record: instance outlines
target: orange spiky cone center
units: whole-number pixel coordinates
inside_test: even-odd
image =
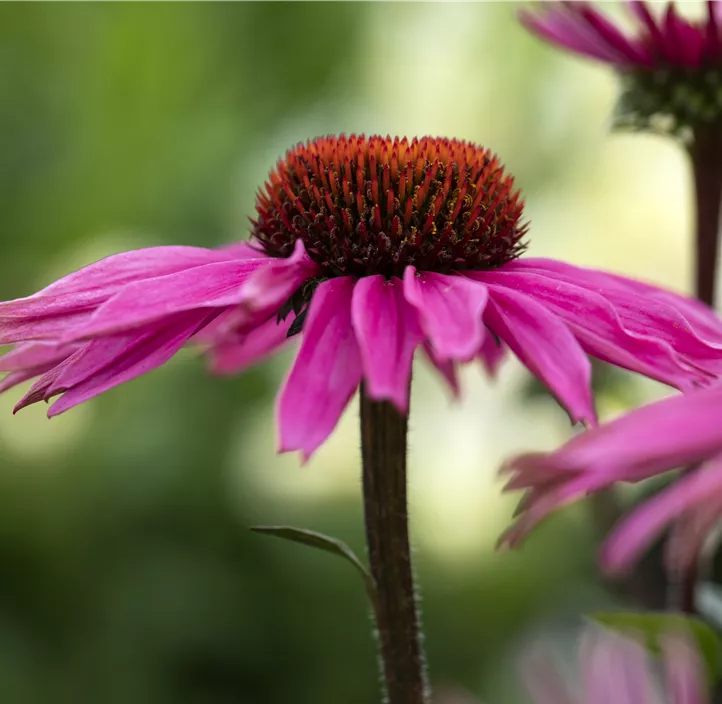
[[[463,141],[438,138],[406,139],[341,135],[316,139],[291,149],[277,165],[258,197],[252,235],[269,256],[289,257],[297,240],[302,239],[309,256],[322,266],[326,276],[402,275],[406,265],[429,271],[474,270],[495,268],[517,257],[525,248],[526,225],[522,221],[523,200],[494,154],[485,149]]]

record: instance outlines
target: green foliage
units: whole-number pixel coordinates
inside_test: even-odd
[[[257,533],[270,535],[293,542],[305,545],[331,553],[344,559],[352,565],[359,573],[363,579],[367,594],[372,604],[376,603],[376,589],[371,575],[350,547],[342,541],[314,531],[286,526],[255,526],[250,529]]]

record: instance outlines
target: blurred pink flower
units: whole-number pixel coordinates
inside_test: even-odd
[[[532,32],[543,39],[566,50],[613,66],[622,79],[623,89],[614,120],[617,125],[676,135],[689,144],[697,140],[710,140],[710,134],[700,135],[711,127],[713,136],[717,133],[722,115],[720,92],[722,85],[722,18],[720,1],[707,2],[706,18],[693,22],[679,14],[675,2],[648,2],[634,1],[622,3],[631,17],[634,28],[629,33],[610,20],[593,2],[535,2],[535,9],[521,10],[521,22]],[[719,149],[717,139],[713,148]]]
[[[326,440],[361,381],[371,399],[391,401],[402,413],[408,410],[412,358],[419,346],[455,390],[455,364],[480,358],[492,374],[507,346],[556,397],[574,422],[595,423],[588,354],[684,390],[708,383],[722,371],[722,324],[709,309],[690,299],[625,278],[545,259],[517,257],[525,250],[521,198],[494,155],[471,144],[447,139],[397,140],[351,136],[323,138],[292,149],[274,171],[258,199],[251,243],[214,250],[189,247],[160,247],[118,254],[79,270],[27,298],[0,303],[0,344],[18,344],[0,363],[10,374],[3,387],[41,375],[16,408],[60,395],[48,413],[53,416],[164,363],[189,340],[205,347],[215,372],[233,374],[271,354],[299,332],[303,341],[278,400],[280,450],[301,450],[307,457]]]
[[[638,482],[674,469],[691,465],[696,467],[638,508],[615,529],[603,548],[602,563],[607,572],[616,573],[629,569],[643,552],[672,523],[673,529],[667,544],[666,561],[670,571],[682,573],[693,565],[710,530],[717,524],[722,507],[722,385],[656,402],[636,410],[612,422],[580,434],[554,452],[522,455],[511,460],[503,470],[511,474],[507,490],[527,489],[518,519],[502,538],[502,543],[512,546],[518,544],[539,522],[561,506],[620,482]]]
[[[659,3],[632,1],[624,2],[636,24],[636,30],[631,36],[611,22],[591,2],[554,2],[535,3],[535,10],[523,10],[519,16],[525,26],[540,37],[562,48],[615,66],[621,69],[653,69],[664,67],[698,68],[722,62],[722,35],[720,31],[720,2],[707,2],[708,14],[704,22],[692,22],[679,15],[674,2]],[[666,5],[663,16],[656,17],[652,8],[656,5]]]
[[[601,628],[588,627],[582,636],[578,649],[578,662],[571,668],[572,678],[564,674],[545,643],[532,650],[522,659],[522,676],[534,704],[706,704],[710,701],[704,665],[692,640],[684,633],[670,633],[660,638],[662,673],[660,678],[647,651],[635,640]]]

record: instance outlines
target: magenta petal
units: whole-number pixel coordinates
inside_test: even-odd
[[[676,396],[641,407],[609,423],[577,435],[556,451],[545,455],[535,454],[522,456],[507,463],[507,470],[527,475],[543,473],[547,480],[553,476],[562,477],[571,472],[582,472],[589,476],[601,476],[607,485],[619,481],[636,482],[677,467],[698,463],[722,451],[722,428],[718,420],[722,407],[722,385],[683,395]]]
[[[485,322],[494,333],[505,342],[525,366],[545,384],[569,413],[573,422],[596,423],[591,391],[591,364],[564,322],[530,297],[511,289],[489,283],[489,302],[485,315]]]
[[[3,304],[0,302],[0,345],[14,344],[32,340],[39,341],[56,341],[73,328],[86,322],[99,303],[107,299],[107,296],[95,297],[88,302],[83,295],[69,294],[56,297],[51,296],[41,299],[34,299],[27,307],[27,316],[4,315]]]
[[[140,279],[161,276],[212,263],[226,260],[230,257],[221,250],[213,250],[195,247],[179,246],[161,246],[125,252],[110,256],[87,266],[62,278],[38,292],[36,296],[56,296],[72,293],[83,293],[113,289]]]
[[[261,361],[274,353],[290,340],[287,336],[288,330],[293,320],[293,316],[289,316],[283,321],[278,321],[273,317],[254,329],[237,337],[227,336],[210,348],[209,355],[211,362],[211,372],[218,374],[235,374]]]
[[[285,259],[269,259],[267,266],[261,267],[244,283],[240,302],[250,311],[278,310],[304,282],[316,276],[321,268],[307,255],[302,239],[297,239],[292,255]]]
[[[51,406],[47,416],[53,417],[107,390],[152,370],[168,361],[187,341],[204,321],[208,313],[194,311],[176,316],[164,327],[133,334],[101,339],[92,341],[65,366],[46,395],[51,396],[64,391],[62,397]]]
[[[649,33],[653,41],[656,48],[660,49],[664,49],[665,40],[661,30],[655,19],[650,12],[645,1],[641,0],[631,0],[625,4],[630,9],[632,13],[642,25]]]
[[[66,337],[67,340],[80,339],[112,334],[139,327],[180,312],[206,308],[224,308],[238,303],[241,298],[241,284],[246,278],[260,267],[268,266],[267,260],[244,259],[216,263],[164,276],[136,282],[128,285],[100,307],[85,324],[71,330]]]
[[[361,278],[355,285],[352,302],[352,322],[360,350],[368,396],[375,400],[390,400],[403,414],[408,411],[411,368],[415,349],[424,337],[416,320],[416,312],[404,299],[403,282],[394,276],[387,280],[380,275]]]
[[[0,371],[19,371],[25,369],[56,364],[64,359],[77,349],[77,345],[59,345],[55,343],[23,343],[0,357]]]
[[[34,343],[24,343],[4,355],[0,356],[0,370],[11,372],[0,383],[0,393],[5,391],[23,382],[46,373],[68,358],[78,347],[74,345],[65,345]]]
[[[667,10],[664,19],[663,27],[665,38],[665,48],[672,61],[688,67],[696,67],[699,63],[704,45],[704,36],[700,31],[690,25],[681,17],[677,13],[674,3],[670,2],[667,6]]]
[[[503,267],[503,271],[523,271],[547,276],[573,284],[604,295],[611,290],[621,293],[633,293],[643,295],[646,299],[663,302],[678,310],[691,324],[694,332],[704,339],[713,342],[722,342],[722,321],[710,307],[696,299],[634,279],[603,271],[576,266],[557,260],[542,258],[527,258],[513,261]]]
[[[687,510],[694,509],[696,505],[716,496],[722,506],[722,458],[718,457],[702,465],[694,471],[682,477],[634,511],[613,533],[604,546],[602,556],[603,567],[609,572],[615,574],[626,571],[638,558],[662,533],[671,521]]]
[[[637,372],[684,390],[689,389],[695,383],[708,383],[719,364],[714,358],[719,355],[717,348],[722,339],[722,325],[692,306],[676,305],[674,294],[656,296],[644,293],[643,286],[633,288],[617,278],[583,270],[570,274],[574,268],[556,262],[553,269],[522,266],[516,263],[501,270],[483,274],[484,280],[506,284],[531,296],[566,321],[584,349],[602,360]],[[686,316],[696,316],[693,324]],[[651,324],[645,327],[645,317]],[[650,313],[640,312],[646,307]],[[650,286],[651,291],[662,292]]]
[[[421,327],[431,343],[438,359],[442,361],[452,359],[467,361],[473,358],[481,346],[485,333],[482,316],[488,297],[487,291],[484,285],[459,276],[452,276],[426,272],[418,274],[413,266],[408,266],[404,274],[404,293],[407,301],[416,308]]]
[[[624,57],[624,62],[632,65],[653,66],[653,61],[648,48],[643,42],[627,39],[622,32],[591,5],[584,3],[578,3],[579,12],[597,35]]]
[[[260,245],[253,244],[248,241],[240,241],[218,247],[216,251],[230,258],[243,259],[251,259],[268,258],[268,255],[262,251]]]
[[[494,334],[487,334],[479,351],[479,357],[487,373],[492,379],[496,377],[499,368],[506,355],[506,348],[502,342]]]
[[[601,37],[575,12],[570,12],[566,9],[553,3],[548,3],[548,7],[542,7],[539,12],[521,11],[519,17],[521,21],[527,28],[538,36],[568,50],[613,64],[624,63],[624,58],[620,52]]]
[[[40,375],[47,371],[47,368],[39,367],[41,368],[31,368],[24,370],[15,371],[8,374],[0,381],[0,394],[22,383]]]
[[[425,354],[431,363],[450,387],[454,397],[458,398],[460,393],[460,388],[456,371],[456,363],[452,360],[439,360],[431,346],[425,342],[423,348]]]
[[[362,366],[359,348],[352,328],[351,309],[354,280],[349,277],[339,277],[321,283],[314,293],[304,325],[303,341],[296,359],[279,397],[278,416],[280,435],[280,451],[302,450],[305,460],[328,438],[362,379]]]
[[[49,368],[38,378],[27,392],[18,402],[13,409],[13,413],[17,413],[20,410],[30,405],[43,401],[48,401],[52,396],[62,393],[63,389],[56,390],[56,383],[58,378],[66,368],[72,365],[83,353],[86,347],[80,347],[76,351],[56,365]]]
[[[56,339],[63,336],[70,330],[86,322],[89,315],[101,304],[122,288],[132,282],[176,273],[213,263],[227,261],[229,256],[217,251],[191,247],[175,247],[171,246],[137,250],[114,255],[83,268],[57,281],[32,296],[0,303],[0,344],[8,344],[28,340]]]
[[[507,529],[499,539],[499,546],[516,547],[526,536],[552,513],[568,505],[605,486],[604,478],[600,476],[572,474],[567,481],[563,481],[540,488],[532,488],[529,493],[524,499],[516,522]]]

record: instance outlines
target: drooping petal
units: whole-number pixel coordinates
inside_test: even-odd
[[[354,280],[349,277],[340,277],[321,283],[314,293],[304,325],[303,340],[298,354],[280,395],[278,405],[278,418],[280,437],[280,451],[301,450],[305,460],[323,443],[330,434],[361,381],[362,367],[360,352],[352,326],[351,309]]]
[[[293,320],[293,316],[288,316],[286,320],[278,321],[273,317],[251,331],[241,334],[236,337],[230,336],[222,338],[220,342],[211,345],[208,354],[211,360],[210,368],[213,373],[220,374],[236,374],[272,355],[290,340],[287,336],[288,330]]]
[[[77,345],[61,345],[54,343],[23,343],[0,357],[0,371],[19,371],[25,369],[44,366],[49,364],[53,365],[65,358],[77,349]]]
[[[425,342],[423,348],[425,354],[431,363],[450,387],[454,397],[458,399],[460,392],[460,388],[457,376],[456,369],[457,363],[452,360],[439,360],[434,350],[429,344]]]
[[[161,276],[212,263],[227,260],[230,256],[221,249],[216,250],[185,246],[159,246],[115,254],[84,267],[62,278],[38,292],[35,296],[58,295],[113,289],[140,279]]]
[[[176,313],[193,310],[228,307],[240,303],[243,281],[259,268],[268,266],[268,259],[237,259],[207,265],[164,276],[147,279],[129,284],[97,309],[85,324],[73,328],[66,336],[67,341],[113,334],[140,327]]]
[[[47,371],[47,367],[39,367],[37,368],[31,368],[24,370],[15,371],[8,374],[0,381],[0,394],[16,386],[40,375]]]
[[[496,377],[499,368],[506,355],[507,350],[504,344],[492,333],[485,336],[479,351],[479,357],[487,373],[492,379]]]
[[[481,284],[459,276],[451,276],[429,272],[417,273],[414,267],[408,266],[404,274],[404,294],[407,301],[416,308],[421,327],[431,343],[438,359],[442,361],[453,359],[467,361],[476,355],[484,339],[485,331],[482,321],[482,315],[488,298],[486,288]]]
[[[0,370],[10,372],[0,383],[0,393],[4,392],[25,381],[44,374],[65,360],[77,349],[77,345],[64,345],[41,343],[24,343],[4,355],[0,356]]]
[[[710,307],[695,298],[673,292],[642,281],[603,271],[573,265],[557,260],[542,258],[528,258],[511,262],[504,267],[504,271],[516,271],[521,270],[546,276],[580,286],[604,295],[611,292],[640,294],[646,300],[662,302],[675,309],[682,315],[692,332],[710,345],[722,346],[722,321]]]
[[[76,351],[60,362],[45,371],[33,384],[23,397],[18,402],[13,409],[13,413],[17,413],[20,410],[30,405],[43,401],[48,401],[52,396],[62,392],[63,389],[56,390],[57,388],[56,382],[59,377],[67,367],[72,366],[83,353],[87,346],[87,342],[86,345],[79,347]]]
[[[409,305],[404,297],[403,282],[394,276],[387,280],[382,275],[363,277],[355,285],[352,302],[352,320],[361,355],[368,396],[375,400],[390,400],[403,413],[408,412],[411,367],[415,349],[424,337],[417,322],[415,309]]]
[[[591,364],[564,322],[531,298],[509,288],[487,282],[489,290],[489,301],[485,315],[485,322],[495,334],[505,342],[525,366],[545,384],[569,413],[573,422],[596,423],[591,392]]]
[[[71,357],[72,363],[66,365],[46,393],[48,397],[64,391],[63,396],[49,408],[48,416],[53,417],[118,385],[153,370],[168,361],[188,340],[208,316],[206,312],[193,311],[175,316],[160,328],[154,328],[138,333],[91,341],[82,351]]]
[[[520,544],[531,531],[556,511],[579,500],[589,494],[599,490],[606,486],[604,477],[598,475],[576,474],[571,474],[567,481],[558,481],[539,488],[535,487],[525,496],[516,521],[503,532],[498,541],[498,547],[504,547],[513,548]]]
[[[636,482],[677,467],[696,464],[722,451],[722,427],[718,421],[722,402],[722,385],[703,390],[669,398],[641,407],[611,422],[579,434],[555,451],[547,454],[539,453],[517,457],[506,464],[506,471],[518,475],[517,487],[529,486],[573,473],[602,477],[607,485],[619,481]],[[524,478],[529,478],[530,484],[524,484]]]
[[[722,457],[717,457],[682,477],[634,511],[613,533],[604,546],[601,559],[603,567],[609,572],[616,574],[626,571],[636,560],[661,534],[671,521],[687,510],[716,496],[722,507]]]
[[[684,390],[696,384],[709,383],[713,372],[720,363],[714,358],[720,354],[716,340],[709,342],[698,331],[703,327],[691,324],[678,308],[658,298],[647,297],[606,279],[599,280],[596,285],[577,285],[574,276],[567,273],[520,266],[515,263],[513,267],[483,274],[485,280],[505,284],[531,296],[566,321],[584,349],[601,360],[623,367]],[[704,336],[712,338],[715,333],[710,319]],[[656,327],[644,327],[645,315]],[[651,312],[646,314],[634,309],[647,306]],[[579,281],[586,282],[584,271]]]
[[[24,317],[3,317],[2,308],[4,304],[0,303],[0,345],[14,344],[29,341],[57,341],[75,327],[85,323],[97,307],[107,296],[93,296],[89,302],[84,299],[85,294],[69,294],[56,297],[51,296],[33,301],[28,307],[28,315]]]
[[[320,271],[320,267],[307,254],[302,240],[298,239],[295,243],[292,255],[284,259],[277,258],[271,259],[269,265],[259,268],[242,287],[241,302],[245,308],[252,312],[270,310],[274,311],[280,308],[304,282],[315,277]]]
[[[101,304],[129,283],[149,278],[164,276],[213,263],[229,260],[229,256],[219,251],[192,247],[170,246],[135,250],[111,256],[83,268],[60,279],[32,296],[0,303],[0,344],[9,344],[27,340],[56,339],[84,321]]]

